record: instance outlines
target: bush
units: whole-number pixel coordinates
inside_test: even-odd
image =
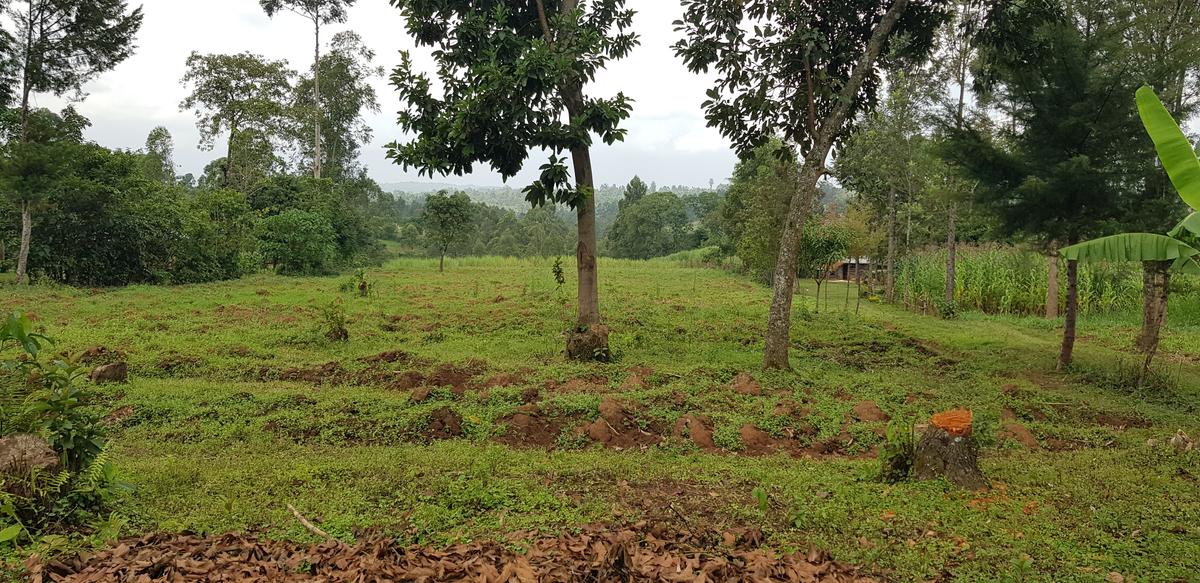
[[[337,255],[336,235],[330,221],[322,215],[294,209],[261,220],[259,247],[265,263],[275,268],[279,273],[287,275],[311,275],[328,273],[332,271]]]

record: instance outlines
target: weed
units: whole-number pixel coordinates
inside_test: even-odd
[[[374,286],[374,282],[368,280],[366,269],[357,269],[353,275],[349,280],[343,282],[339,287],[340,293],[355,293],[360,297],[368,297],[373,294]]]
[[[557,257],[552,267],[552,273],[556,286],[556,291],[561,292],[566,282],[561,257]]]
[[[347,329],[348,318],[345,307],[340,297],[334,300],[329,304],[321,308],[320,314],[322,319],[325,338],[331,341],[338,341],[343,342],[349,340],[349,333]]]
[[[906,422],[893,421],[888,424],[885,440],[879,449],[878,459],[880,463],[879,478],[886,483],[897,483],[907,480],[911,473],[914,462],[916,447],[913,424]]]

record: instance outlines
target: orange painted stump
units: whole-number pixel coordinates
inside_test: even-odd
[[[916,479],[923,480],[943,478],[960,487],[973,490],[984,489],[990,486],[978,466],[977,451],[972,435],[973,412],[966,410],[951,410],[932,415],[929,426],[922,435],[915,452],[913,471]]]

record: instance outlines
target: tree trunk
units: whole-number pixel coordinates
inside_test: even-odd
[[[1161,329],[1165,322],[1169,293],[1171,262],[1166,261],[1160,262],[1146,262],[1146,268],[1148,283],[1146,303],[1150,309],[1148,312],[1144,311],[1144,318],[1142,334],[1139,340],[1140,347],[1146,355],[1139,379],[1139,387],[1143,384],[1149,374],[1151,365],[1159,345]]]
[[[444,260],[446,251],[447,250],[443,249],[440,255],[439,264],[439,273],[444,272]]]
[[[850,291],[849,282],[850,284],[848,273],[845,279],[845,296],[844,301],[843,312],[848,312],[849,305]],[[856,264],[856,272],[857,270],[857,262]]]
[[[1050,320],[1057,319],[1058,315],[1059,299],[1059,260],[1057,250],[1052,250],[1048,257],[1048,282],[1045,310],[1045,318]]]
[[[320,21],[314,17],[315,42],[314,52],[314,151],[313,177],[319,180],[322,176],[322,141],[321,128],[322,116],[319,63],[320,55]]]
[[[947,306],[952,306],[955,301],[956,254],[957,250],[956,225],[956,215],[957,207],[956,203],[952,203],[949,210],[948,221],[948,227],[947,248],[948,252],[947,263],[945,293],[945,302]]]
[[[223,187],[230,187],[231,177],[233,170],[233,157],[235,137],[238,130],[236,121],[230,125],[230,135],[227,144],[227,152],[223,174]]]
[[[21,109],[20,114],[20,141],[23,146],[28,140],[28,134],[31,92],[30,67],[32,56],[33,8],[31,4],[29,15],[23,72]],[[20,202],[21,212],[21,226],[20,243],[17,260],[16,273],[16,281],[18,285],[28,284],[28,259],[31,243],[32,226],[30,193],[25,193],[26,199]]]
[[[1057,369],[1062,370],[1069,368],[1073,360],[1073,351],[1076,338],[1076,330],[1078,311],[1078,260],[1069,260],[1067,266],[1067,279],[1068,283],[1066,309],[1064,330],[1060,354]]]
[[[575,146],[571,152],[577,187],[580,197],[576,207],[578,238],[577,244],[578,306],[576,327],[567,334],[567,357],[577,360],[608,360],[610,356],[608,344],[608,329],[602,324],[598,299],[597,242],[593,172],[589,149],[585,146]],[[581,90],[577,88],[568,93],[567,106],[569,115],[574,118],[581,114],[584,103]]]
[[[895,265],[897,253],[897,215],[896,194],[894,188],[889,191],[887,208],[888,216],[888,239],[887,260],[885,278],[885,300],[889,303],[895,303]]]
[[[1163,287],[1163,279],[1168,276],[1170,264],[1169,262],[1145,261],[1143,275],[1143,304],[1142,327],[1135,346],[1142,352],[1149,352],[1153,344],[1157,343],[1158,332],[1161,325],[1161,313],[1163,309],[1163,291],[1159,288]]]
[[[860,263],[856,269],[856,289],[857,293],[856,298],[856,305],[855,314],[858,315],[860,311],[862,292],[862,282],[861,265]]]
[[[846,84],[842,88],[833,110],[823,122],[813,141],[813,146],[806,155],[799,177],[798,187],[792,197],[780,239],[780,247],[773,278],[772,293],[764,350],[764,369],[790,369],[789,356],[791,312],[796,274],[796,260],[802,238],[804,223],[817,193],[817,182],[823,173],[824,163],[833,145],[834,138],[841,130],[868,70],[872,68],[893,28],[908,5],[908,0],[895,0],[875,29],[864,53],[859,60]]]
[[[819,314],[820,312],[821,290],[821,284],[819,280],[813,279],[816,286],[815,297],[815,302],[814,313]]]
[[[21,203],[21,229],[20,246],[17,261],[16,274],[18,286],[19,285],[28,283],[27,269],[28,265],[28,256],[30,251],[32,226],[31,212],[30,208],[31,204],[28,200]]]

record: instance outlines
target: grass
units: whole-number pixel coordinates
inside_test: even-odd
[[[860,316],[845,311],[842,284],[832,284],[829,308],[812,315],[811,282],[799,289],[793,331],[793,372],[765,374],[758,370],[769,290],[722,270],[688,268],[674,261],[600,261],[602,304],[617,361],[611,364],[570,364],[561,357],[561,333],[573,320],[572,281],[557,292],[548,260],[450,259],[443,275],[429,259],[399,259],[369,274],[376,287],[367,299],[337,292],[346,277],[292,278],[263,275],[217,284],[96,290],[61,288],[4,289],[0,309],[29,311],[62,348],[74,352],[98,345],[123,352],[131,366],[130,383],[100,388],[102,413],[125,410],[112,435],[123,479],[136,487],[120,507],[128,534],[158,530],[207,532],[254,530],[273,537],[311,539],[284,506],[290,503],[334,535],[349,539],[361,528],[379,527],[405,541],[437,544],[530,531],[553,533],[587,523],[661,517],[696,528],[762,527],[774,548],[825,547],[839,559],[902,582],[949,577],[957,581],[1097,581],[1114,571],[1136,581],[1191,580],[1200,569],[1200,455],[1147,444],[1183,430],[1200,434],[1200,325],[1167,325],[1160,368],[1170,380],[1161,388],[1136,391],[1121,379],[1121,362],[1133,362],[1137,314],[1110,313],[1082,318],[1076,371],[1053,373],[1060,322],[969,312],[950,322],[864,301]],[[983,469],[997,488],[986,494],[959,492],[941,482],[882,484],[870,451],[881,442],[882,424],[855,421],[850,410],[864,399],[873,401],[899,423],[953,407],[970,407],[978,415]],[[696,413],[711,420],[717,445],[729,451],[709,453],[675,437],[649,447],[602,448],[574,429],[596,418],[604,398],[617,396],[645,430],[669,434],[679,416]],[[531,387],[540,390],[542,407],[563,424],[552,448],[502,445],[509,421]],[[437,388],[421,403],[391,381],[403,372],[431,375],[447,365],[478,372],[477,380],[508,373],[515,384],[456,393]],[[838,441],[839,456],[750,456],[738,430],[747,423],[778,436],[795,435],[800,447]],[[996,436],[1004,408],[1016,413],[1042,444],[1035,452]],[[349,342],[326,341],[319,310],[341,296],[347,311]],[[429,437],[430,417],[446,407],[462,415],[463,437],[444,440]],[[736,395],[728,384],[742,370],[761,382],[763,395]],[[413,356],[393,363],[367,363],[362,358],[398,349]],[[636,367],[647,382],[621,388]],[[766,512],[751,494],[758,488],[768,494]]]

